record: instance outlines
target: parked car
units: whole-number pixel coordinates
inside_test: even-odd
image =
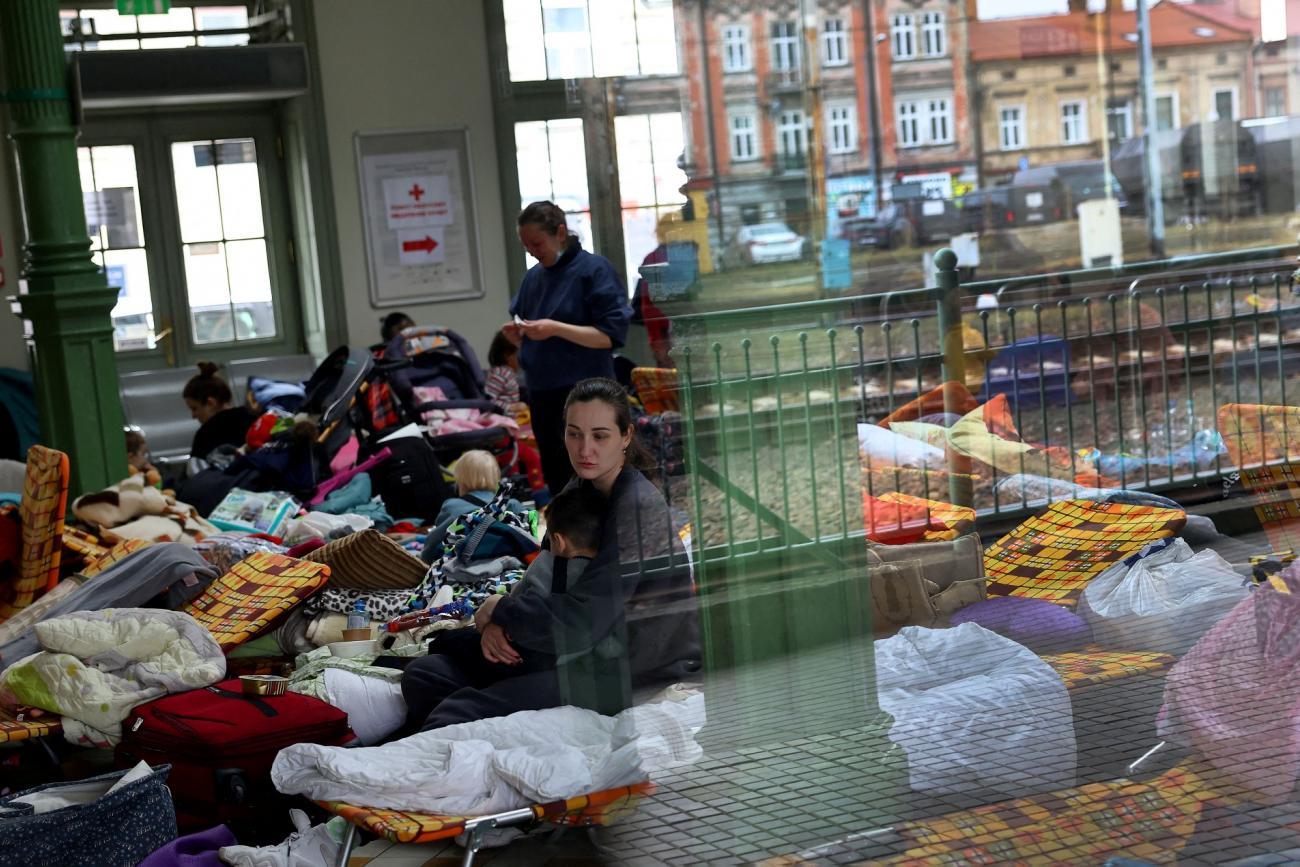
[[[808,256],[810,245],[806,239],[793,231],[784,222],[767,222],[744,226],[737,232],[724,255],[724,263],[730,267],[800,260]]]
[[[979,232],[1004,228],[1015,225],[1015,215],[1012,209],[1012,189],[1010,185],[970,191],[960,199],[962,229],[967,232]]]
[[[883,206],[875,217],[850,219],[841,223],[841,237],[856,246],[871,246],[883,249],[891,249],[948,239],[962,231],[962,214],[950,199],[917,199],[895,200]]]

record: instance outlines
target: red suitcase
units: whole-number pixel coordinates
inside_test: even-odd
[[[169,781],[181,830],[207,828],[219,822],[247,826],[251,836],[261,837],[256,827],[269,819],[277,829],[285,820],[284,798],[271,785],[270,768],[280,748],[299,743],[345,745],[354,739],[344,712],[313,697],[292,693],[279,696],[243,695],[239,679],[229,679],[210,687],[165,696],[137,707],[123,724],[123,738],[116,751],[117,765],[127,767],[143,759],[152,765],[171,763]]]

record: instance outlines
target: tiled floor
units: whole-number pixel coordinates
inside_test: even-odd
[[[550,833],[533,834],[502,849],[484,850],[476,863],[498,865],[579,865],[616,863],[649,867],[684,864],[741,864],[799,855],[786,863],[873,863],[903,849],[887,829],[908,821],[967,809],[1005,798],[980,791],[929,797],[908,792],[905,759],[868,715],[867,642],[848,640],[803,653],[798,660],[781,659],[710,677],[705,686],[709,722],[699,738],[706,751],[702,760],[657,779],[657,792],[619,824],[588,834],[571,828],[557,839]],[[1126,765],[1157,741],[1154,723],[1162,692],[1162,674],[1124,679],[1070,694],[1079,784],[1122,778]],[[1300,802],[1261,807],[1217,803],[1195,809],[1195,833],[1174,833],[1162,847],[1131,850],[1164,863],[1221,864],[1300,847]],[[400,867],[459,864],[464,851],[452,843],[415,847],[373,842],[355,851],[352,866]],[[1107,859],[1060,847],[1046,839],[1030,863],[1099,864]],[[1035,768],[1032,744],[1005,746],[1004,763]],[[934,731],[936,751],[955,738],[983,738],[996,750],[997,733]],[[1168,749],[1150,762],[1151,771],[1165,771],[1184,756]],[[1071,807],[1064,800],[1039,812],[1038,820],[1067,815]],[[1135,814],[1152,807],[1148,795],[1138,794],[1131,805]],[[1237,538],[1234,555],[1262,540]],[[1287,860],[1249,862],[1251,866],[1300,862],[1294,854]],[[968,780],[968,789],[990,781]]]

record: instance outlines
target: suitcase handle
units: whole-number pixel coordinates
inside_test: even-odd
[[[247,701],[255,707],[265,716],[269,718],[277,716],[278,712],[270,704],[266,702],[260,697],[224,689],[216,686],[210,686],[206,688],[213,693],[227,697],[235,698]]]

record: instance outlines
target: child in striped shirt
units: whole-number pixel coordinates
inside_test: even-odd
[[[489,369],[485,378],[485,391],[489,399],[508,411],[513,410],[513,405],[521,401],[520,387],[516,371],[518,370],[518,349],[505,335],[502,331],[498,331],[491,344],[488,354]]]

